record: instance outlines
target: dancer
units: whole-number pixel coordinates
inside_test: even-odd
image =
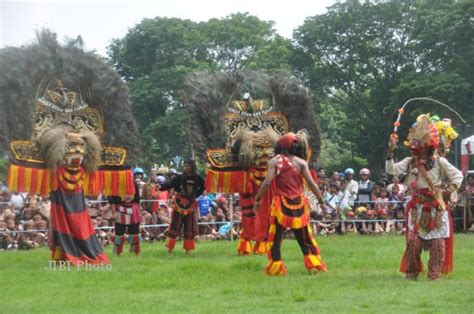
[[[183,227],[184,239],[183,247],[188,255],[195,247],[194,237],[198,235],[197,214],[195,210],[197,207],[196,199],[204,192],[204,180],[196,171],[196,167],[194,161],[190,159],[183,163],[184,172],[175,177],[172,181],[169,181],[159,186],[161,191],[172,189],[176,192],[172,202],[172,214],[171,223],[167,232],[166,246],[171,254],[176,244],[176,239],[180,234]]]
[[[115,235],[111,238],[114,245],[112,252],[118,256],[123,252],[124,243],[128,240],[130,247],[130,252],[138,256],[141,250],[140,241],[140,223],[141,219],[140,210],[140,199],[138,185],[135,181],[135,196],[127,195],[123,198],[119,197],[111,197],[109,201],[112,205],[115,213]],[[128,237],[124,234],[127,230]]]
[[[68,262],[75,266],[87,264],[108,264],[109,260],[103,251],[97,238],[85,201],[85,195],[116,195],[121,196],[135,193],[131,168],[122,165],[126,158],[126,151],[120,148],[101,146],[100,138],[103,134],[102,118],[98,110],[88,107],[77,93],[67,90],[60,81],[54,90],[46,89],[42,97],[38,97],[34,114],[32,141],[12,141],[11,146],[13,156],[8,175],[9,190],[44,195],[50,193],[51,207],[51,225],[48,239],[53,261]]]
[[[269,262],[264,271],[269,275],[287,275],[286,267],[281,259],[281,245],[283,233],[286,228],[292,229],[304,256],[304,264],[310,274],[326,270],[326,266],[322,261],[317,243],[312,235],[309,223],[310,215],[308,201],[304,195],[304,178],[312,192],[318,197],[320,204],[324,204],[324,200],[319,189],[311,176],[305,157],[307,144],[305,131],[297,134],[288,133],[280,137],[275,148],[276,156],[269,161],[268,173],[255,199],[255,211],[259,209],[262,198],[267,192],[275,178],[275,190],[271,206],[270,223],[268,234],[268,242],[269,250],[268,254]]]
[[[386,163],[386,172],[392,175],[399,175],[406,173],[405,183],[412,191],[411,199],[406,205],[407,228],[406,241],[406,248],[403,256],[400,270],[405,273],[407,279],[415,280],[423,269],[420,257],[423,249],[429,250],[430,256],[428,264],[428,280],[439,280],[441,273],[446,274],[453,270],[453,227],[448,202],[450,194],[459,188],[463,179],[462,173],[445,159],[439,156],[437,151],[440,147],[440,133],[428,114],[419,115],[416,122],[409,133],[407,144],[411,151],[411,156],[404,159],[396,164],[393,159],[393,154],[397,143],[393,137],[389,143],[389,150]]]

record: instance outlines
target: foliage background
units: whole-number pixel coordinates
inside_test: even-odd
[[[307,17],[290,40],[276,34],[271,21],[263,21],[246,13],[237,13],[223,18],[200,22],[170,18],[145,19],[130,30],[126,36],[114,40],[109,49],[109,60],[130,86],[134,114],[139,124],[144,144],[143,163],[166,162],[169,155],[191,155],[189,125],[200,119],[192,116],[178,95],[186,74],[202,71],[218,71],[265,70],[273,73],[283,70],[289,71],[309,88],[316,118],[321,130],[322,152],[316,163],[331,170],[341,170],[347,166],[358,167],[368,166],[378,173],[382,171],[386,142],[398,109],[407,99],[421,96],[432,97],[449,104],[463,115],[466,120],[472,121],[474,50],[474,1],[387,1],[361,2],[352,0],[333,5],[325,14]],[[403,120],[402,130],[406,130],[419,113],[428,111],[443,116],[450,116],[447,112],[428,103],[418,103],[408,111]],[[473,133],[472,127],[462,125],[453,117],[454,126],[462,136]]]
[[[414,97],[432,97],[450,105],[459,112],[470,125],[463,125],[451,114],[440,107],[426,102],[419,102],[409,107],[402,121],[401,138],[419,113],[429,112],[452,118],[455,128],[463,138],[473,134],[474,62],[474,0],[421,0],[365,1],[349,0],[332,5],[325,14],[313,16],[308,11],[308,16],[294,32],[292,38],[285,38],[276,33],[272,21],[265,21],[246,13],[235,13],[223,18],[214,18],[204,22],[162,17],[144,19],[130,29],[124,37],[114,39],[108,48],[107,62],[116,70],[122,80],[113,79],[107,88],[122,87],[122,81],[126,82],[130,91],[131,112],[138,126],[138,132],[123,106],[128,106],[128,98],[122,105],[118,100],[106,106],[107,115],[113,124],[120,124],[117,119],[126,116],[126,123],[116,127],[118,131],[108,132],[106,140],[113,143],[123,140],[130,148],[135,162],[148,169],[155,163],[167,165],[172,157],[179,155],[185,158],[194,155],[201,164],[205,163],[201,148],[194,152],[196,145],[205,141],[203,137],[217,134],[194,133],[192,126],[205,131],[208,121],[196,115],[179,93],[187,77],[200,73],[224,73],[232,75],[241,71],[262,71],[271,75],[288,72],[308,89],[312,109],[306,117],[313,117],[321,132],[322,151],[315,163],[330,170],[341,170],[350,166],[356,168],[368,166],[377,174],[383,171],[386,143],[399,107],[407,100]],[[29,55],[36,61],[33,48],[5,48],[0,51],[0,86],[9,93],[1,93],[0,106],[4,114],[0,117],[1,141],[4,151],[9,139],[26,135],[28,113],[23,109],[30,105],[5,95],[14,95],[22,90],[20,77],[26,76],[34,82],[36,75],[29,70],[27,63],[21,67],[11,67],[16,63],[6,56],[19,52],[18,60]],[[61,48],[55,39],[40,54],[50,54],[61,49],[72,51],[78,56],[87,56],[95,69],[103,69],[107,66],[101,61],[91,61],[92,52],[83,52],[82,39],[78,38],[67,43]],[[448,157],[454,162],[456,149],[457,141]],[[47,67],[56,67],[62,64],[58,63]],[[402,148],[400,156],[407,153]]]

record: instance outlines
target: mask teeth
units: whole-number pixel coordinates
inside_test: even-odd
[[[83,159],[83,157],[81,155],[75,154],[67,157],[67,164],[69,165],[78,166],[82,163]],[[76,162],[73,162],[74,161]]]

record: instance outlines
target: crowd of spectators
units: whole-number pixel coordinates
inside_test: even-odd
[[[404,203],[411,189],[400,182],[400,178],[383,175],[374,181],[369,170],[360,169],[356,181],[354,169],[348,168],[343,173],[335,172],[327,175],[324,169],[319,169],[317,174],[319,187],[325,199],[325,205],[319,204],[316,198],[309,191],[307,196],[310,201],[313,232],[324,235],[353,233],[366,234],[405,233],[405,221]],[[31,249],[48,244],[48,232],[51,205],[48,196],[29,195],[25,193],[11,193],[0,183],[0,250]],[[199,239],[221,239],[238,238],[241,213],[238,194],[225,194],[205,193],[197,199],[198,207],[194,213],[199,222]],[[167,180],[171,180],[177,173],[172,171],[165,174],[151,174],[146,180],[143,175],[139,184],[142,201],[141,206],[142,227],[141,232],[143,241],[157,241],[164,240],[167,226],[170,222],[172,193],[159,191],[158,186]],[[106,197],[101,196],[87,201],[88,209],[100,243],[104,246],[108,245],[113,234],[114,221],[114,212]],[[466,195],[474,205],[474,175],[469,175],[466,186],[461,189],[460,195]],[[467,228],[471,227],[473,208],[466,210]]]
[[[367,234],[405,233],[405,212],[404,205],[411,194],[411,187],[402,184],[403,179],[396,176],[390,178],[385,173],[375,180],[372,179],[370,170],[366,168],[360,169],[356,181],[354,169],[348,168],[342,173],[335,171],[327,175],[325,169],[321,168],[317,170],[318,186],[322,193],[325,200],[325,205],[321,206],[311,192],[307,195],[311,202],[311,216],[313,220],[313,227],[319,234],[344,234],[348,232]],[[455,220],[455,229],[460,231],[470,227],[472,232],[472,214],[474,210],[474,174],[467,177],[466,182],[457,193],[452,195],[451,203],[452,213]],[[462,203],[469,198],[470,209],[464,210],[466,204]],[[462,226],[463,221],[466,221],[466,226]]]

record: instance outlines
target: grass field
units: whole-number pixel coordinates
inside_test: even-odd
[[[36,312],[43,313],[70,312],[167,312],[216,313],[239,312],[284,312],[288,313],[315,312],[321,313],[336,312],[361,312],[470,313],[474,312],[474,235],[459,234],[455,240],[455,271],[438,282],[427,282],[425,273],[415,282],[404,280],[402,274],[398,272],[399,261],[404,245],[404,236],[363,237],[358,235],[323,237],[317,238],[328,269],[327,273],[309,276],[305,270],[300,252],[295,240],[284,240],[282,253],[289,275],[285,277],[267,277],[262,271],[267,259],[260,256],[236,257],[235,242],[199,242],[196,251],[190,256],[185,256],[180,246],[171,256],[167,253],[162,243],[144,244],[142,253],[138,258],[126,252],[119,258],[112,256],[110,246],[106,250],[112,262],[112,270],[90,271],[85,270],[57,271],[48,270],[49,251],[45,248],[30,251],[0,252],[0,283],[2,290],[0,297],[0,313]],[[427,252],[422,255],[426,263]]]

